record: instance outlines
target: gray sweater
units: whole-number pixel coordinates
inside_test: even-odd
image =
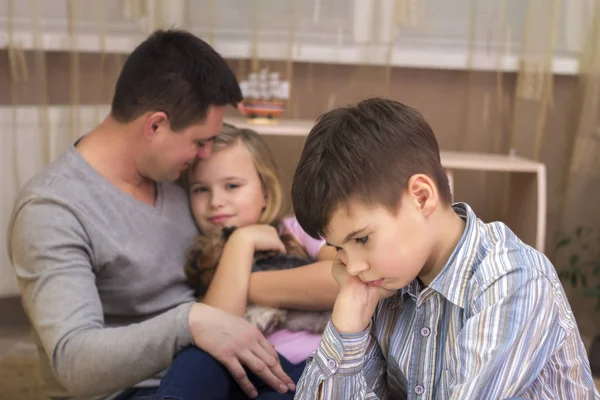
[[[66,389],[70,395],[85,398],[103,398],[155,376],[168,367],[177,351],[193,342],[188,325],[189,308],[194,300],[193,292],[186,282],[184,273],[185,251],[197,233],[189,208],[186,193],[174,183],[158,183],[156,205],[152,207],[121,191],[100,175],[71,147],[66,153],[35,176],[18,195],[9,227],[8,252],[19,282],[24,306],[33,324],[40,347],[42,366],[49,394],[58,395]]]

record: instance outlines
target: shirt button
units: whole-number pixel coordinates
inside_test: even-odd
[[[414,389],[415,393],[418,395],[422,395],[424,392],[424,387],[421,385],[416,385]]]
[[[335,369],[337,365],[336,361],[332,359],[328,359],[327,364],[329,368],[333,370]]]
[[[425,337],[428,337],[430,334],[431,333],[430,328],[426,327],[422,327],[421,330],[421,335]]]

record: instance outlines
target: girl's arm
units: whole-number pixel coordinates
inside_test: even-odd
[[[224,246],[221,258],[212,280],[203,299],[203,303],[220,309],[239,316],[244,316],[246,311],[247,303],[248,282],[252,263],[254,250],[252,244],[247,241],[243,235],[238,235],[234,232]]]
[[[288,308],[320,310],[332,310],[339,288],[332,275],[332,261],[335,257],[335,248],[324,245],[324,241],[312,238],[302,229],[295,217],[288,217],[283,220],[279,231],[286,231],[292,234],[307,251],[311,257],[315,258],[317,262],[306,266],[287,270],[255,272],[250,277],[249,296],[248,301],[253,304],[277,308]]]
[[[256,272],[251,274],[249,284],[248,301],[253,304],[276,308],[291,308],[309,310],[331,310],[333,306],[338,293],[339,287],[332,275],[332,261],[320,261],[305,266],[286,270]]]
[[[248,297],[249,281],[252,266],[254,251],[259,250],[272,250],[284,251],[285,248],[274,228],[267,225],[254,225],[238,229],[234,231],[224,246],[220,261],[207,291],[203,299],[204,303],[242,317],[245,315]]]
[[[335,248],[327,245],[323,245],[319,251],[317,256],[317,260],[320,261],[334,260],[335,256],[336,256],[336,252]]]

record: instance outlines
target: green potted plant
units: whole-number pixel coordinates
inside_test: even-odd
[[[581,289],[586,297],[594,298],[596,301],[595,309],[600,315],[600,231],[585,227],[578,227],[571,233],[559,232],[557,236],[556,249],[556,255],[558,260],[567,260],[567,266],[562,268],[557,268],[560,279],[565,283],[570,285],[575,289]],[[596,336],[593,341],[590,349],[589,356],[590,362],[594,376],[600,376],[600,336]]]

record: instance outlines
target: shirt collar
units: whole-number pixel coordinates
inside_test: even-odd
[[[434,279],[429,286],[431,289],[436,291],[448,300],[459,307],[465,308],[466,287],[472,274],[480,239],[480,234],[476,216],[472,209],[465,203],[455,203],[452,207],[456,214],[466,221],[465,228],[460,240],[442,270]],[[392,298],[392,304],[400,305],[405,297],[407,295],[416,299],[420,290],[420,284],[416,278],[407,286],[399,290]]]

